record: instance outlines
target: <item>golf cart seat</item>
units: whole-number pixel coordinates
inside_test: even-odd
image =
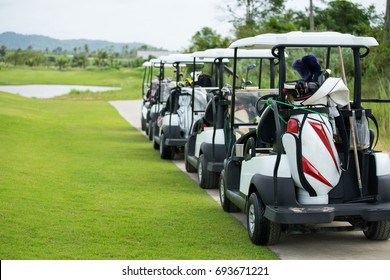
[[[224,120],[226,111],[228,107],[228,106],[223,103],[224,99],[219,95],[214,95],[207,104],[205,112],[204,119],[209,125],[213,126],[217,129],[223,128]],[[213,107],[215,108],[215,112],[214,113]]]
[[[168,112],[172,114],[176,114],[179,107],[179,102],[178,104],[180,92],[180,90],[176,87],[172,89],[171,88],[169,96],[167,100],[165,108],[164,113]]]
[[[257,128],[256,143],[256,147],[259,148],[269,148],[274,146],[276,142],[276,127],[275,123],[274,112],[271,107],[266,107],[260,118]]]
[[[200,74],[198,78],[197,85],[203,87],[214,87],[216,86],[216,82],[215,81],[210,75],[204,74]]]

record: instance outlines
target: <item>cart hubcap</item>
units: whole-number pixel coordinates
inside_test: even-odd
[[[160,143],[159,152],[160,150],[160,155],[164,154],[163,153],[163,147],[164,137],[159,138],[161,139]]]
[[[199,182],[201,182],[203,174],[202,173],[202,164],[203,163],[199,162],[198,173],[198,178]]]
[[[248,224],[249,230],[251,235],[253,235],[255,226],[255,211],[254,206],[252,203],[249,208],[248,215]]]
[[[225,197],[224,190],[224,186],[223,179],[221,179],[220,184],[220,193],[221,203],[224,203]]]

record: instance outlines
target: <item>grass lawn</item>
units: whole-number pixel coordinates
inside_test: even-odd
[[[114,108],[103,100],[50,100],[30,99],[0,92],[0,259],[188,259],[277,259],[275,255],[266,248],[256,246],[251,243],[243,226],[219,207],[217,203],[171,162],[160,160],[157,152],[153,150],[149,141],[120,117]]]
[[[83,93],[74,90],[70,95],[57,97],[57,99],[76,99],[123,100],[141,99],[141,89],[143,73],[143,68],[130,69],[124,68],[119,70],[113,69],[92,69],[88,70],[76,69],[69,69],[62,71],[44,68],[9,67],[0,69],[0,85],[12,85],[35,84],[57,84],[80,85],[106,86],[113,87],[119,87],[123,89],[119,91],[112,91],[108,93],[93,93],[89,92]]]

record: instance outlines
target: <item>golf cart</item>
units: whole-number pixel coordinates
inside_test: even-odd
[[[146,122],[145,132],[148,136],[149,140],[153,140],[153,129],[156,124],[161,111],[165,107],[165,103],[166,103],[169,96],[170,90],[176,86],[176,82],[169,77],[165,77],[166,70],[171,68],[174,66],[171,64],[166,62],[166,56],[162,56],[157,59],[151,59],[150,84],[150,88],[148,93],[149,105],[149,110],[146,110]],[[158,68],[158,72],[155,78],[153,80],[153,68]],[[146,109],[142,109],[142,113]]]
[[[226,65],[227,59],[234,58],[234,52],[230,49],[210,49],[199,53],[193,53],[194,57],[199,55],[203,58],[211,58],[217,69],[215,79],[220,87],[216,90],[212,90],[212,96],[206,108],[205,116],[196,122],[192,130],[185,148],[185,167],[188,172],[198,172],[198,184],[203,188],[218,188],[219,176],[223,168],[223,162],[226,157],[227,150],[224,129],[229,102],[228,98],[230,97],[222,88],[227,77],[223,74],[226,73],[233,78],[233,72]],[[239,50],[238,57],[246,61],[244,65],[248,65],[248,60],[255,61],[259,64],[258,81],[258,86],[249,88],[250,83],[248,78],[249,72],[257,67],[253,63],[246,67],[246,74],[241,83],[241,89],[245,89],[254,91],[254,95],[252,95],[252,101],[244,95],[240,95],[247,99],[247,100],[241,98],[242,104],[241,112],[253,110],[255,104],[259,93],[269,92],[269,90],[261,89],[262,85],[261,76],[263,60],[269,60],[270,76],[269,84],[272,89],[274,86],[274,57],[269,50]],[[252,115],[250,118],[254,120]]]
[[[237,52],[238,48],[260,49],[271,48],[274,56],[279,59],[279,91],[277,95],[259,99],[256,106],[259,122],[255,129],[240,137],[236,137],[234,133],[238,126],[234,123],[237,91],[233,88],[232,94],[229,153],[224,165],[220,181],[220,201],[224,210],[230,212],[243,210],[246,214],[248,234],[252,242],[259,245],[270,245],[278,242],[282,234],[361,230],[368,239],[377,240],[387,240],[390,236],[390,159],[389,154],[374,150],[374,132],[367,127],[367,118],[372,117],[371,109],[361,107],[361,61],[369,52],[369,47],[379,45],[373,37],[361,37],[333,32],[291,32],[283,34],[265,34],[238,40],[229,46]],[[318,52],[324,59],[326,67],[324,71],[311,53],[293,62],[293,68],[300,74],[301,79],[287,82],[287,69],[290,64],[286,63],[285,51],[289,50],[289,58],[294,50],[307,53],[309,49]],[[341,50],[352,55],[353,61],[354,84],[353,101],[349,102],[349,93],[345,77],[330,77],[328,68],[345,74]],[[334,65],[330,65],[331,55],[336,56],[338,52],[338,58],[332,60]],[[368,140],[362,141],[360,135],[368,135]]]
[[[160,61],[156,59],[152,59],[149,61],[145,61],[142,66],[144,67],[144,72],[142,86],[142,96],[141,117],[141,128],[144,132],[146,130],[148,121],[148,115],[150,114],[151,102],[150,93],[151,95],[151,90],[155,90],[156,89],[152,89],[152,85],[153,69],[154,65]]]
[[[185,78],[181,71],[181,67],[185,67],[192,66],[193,58],[188,54],[180,54],[176,55],[172,55],[167,57],[165,62],[172,63],[176,70],[176,77],[177,85],[170,90],[168,99],[163,110],[161,110],[158,120],[153,127],[153,146],[155,149],[159,149],[161,159],[173,159],[176,153],[182,151],[189,135],[189,132],[193,122],[192,107],[197,111],[204,111],[207,101],[207,92],[199,88],[194,90],[191,86],[192,81],[189,77]],[[183,75],[184,81],[180,81]],[[194,73],[195,69],[191,72]]]

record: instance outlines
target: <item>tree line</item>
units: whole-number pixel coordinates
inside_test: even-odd
[[[130,50],[125,46],[123,47],[121,52],[115,52],[112,46],[108,48],[90,52],[87,44],[82,48],[76,47],[71,51],[63,50],[59,47],[49,51],[47,48],[45,51],[35,50],[30,45],[26,50],[18,49],[7,49],[4,45],[0,47],[0,64],[7,65],[20,66],[20,65],[32,67],[36,66],[57,67],[62,70],[68,67],[86,68],[92,66],[102,68],[109,67],[107,68],[136,67],[141,66],[144,60],[141,58],[137,57],[137,51],[142,50],[149,50],[146,45]]]
[[[226,13],[232,26],[233,38],[223,37],[210,27],[204,27],[193,35],[191,39],[191,44],[186,51],[191,52],[220,47],[226,47],[233,41],[243,38],[265,33],[283,33],[293,31],[334,31],[344,33],[348,33],[360,36],[374,36],[378,41],[380,46],[372,49],[373,55],[369,55],[378,69],[382,71],[390,67],[390,17],[389,4],[390,0],[382,0],[387,2],[385,15],[376,11],[376,7],[372,5],[366,8],[361,5],[345,0],[307,0],[307,6],[304,11],[285,8],[286,0],[226,0],[228,4],[226,9]],[[316,6],[317,4],[324,7]]]

